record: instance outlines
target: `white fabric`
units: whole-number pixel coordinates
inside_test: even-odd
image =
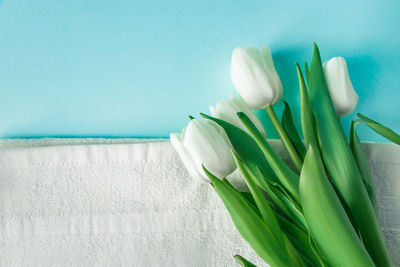
[[[242,239],[236,231],[227,212],[210,185],[199,183],[190,178],[168,140],[106,139],[41,139],[37,140],[5,140],[0,143],[0,266],[235,266],[232,255],[239,254],[262,266],[262,262]],[[380,216],[386,240],[395,265],[400,266],[400,147],[389,144],[366,144],[373,170],[380,207]],[[243,188],[243,184],[235,173],[231,178],[234,184]],[[278,142],[271,143],[282,155],[282,147]]]

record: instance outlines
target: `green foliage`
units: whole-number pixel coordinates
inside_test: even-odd
[[[241,256],[239,255],[235,255],[234,258],[238,264],[239,264],[243,267],[256,267],[256,265],[255,265]]]
[[[297,174],[290,169],[287,165],[271,147],[249,118],[243,112],[239,112],[237,115],[248,130],[249,130],[250,134],[254,139],[260,148],[266,158],[272,169],[275,173],[282,185],[290,194],[297,203],[299,199],[298,186],[299,178]]]
[[[238,231],[254,250],[264,261],[273,266],[291,266],[286,249],[282,243],[276,242],[274,235],[271,231],[271,227],[258,215],[248,203],[248,202],[240,193],[231,186],[213,175],[203,167],[205,172],[209,178],[215,190],[225,205],[231,216],[233,222]]]
[[[227,134],[230,141],[235,151],[246,163],[253,172],[256,172],[257,167],[262,171],[263,177],[257,181],[258,185],[263,188],[267,187],[267,181],[274,183],[280,182],[279,181],[262,152],[253,138],[250,137],[246,132],[239,128],[225,121],[209,116],[205,114],[201,113],[203,117],[214,121],[220,125],[224,129]]]
[[[374,208],[372,205],[362,179],[356,162],[349,146],[330,97],[325,78],[320,55],[318,48],[314,43],[314,51],[310,69],[310,96],[314,115],[315,115],[319,145],[324,164],[341,198],[351,214],[355,221],[365,246],[375,263],[380,266],[391,266],[390,259],[385,245],[377,216]]]
[[[363,115],[359,113],[357,114],[360,119],[360,122],[365,124],[377,133],[391,141],[399,145],[400,145],[400,135],[394,132],[394,131],[387,127]]]
[[[289,137],[295,148],[295,149],[301,160],[304,160],[305,155],[306,151],[305,147],[295,126],[292,115],[290,107],[286,101],[284,101],[285,108],[282,114],[282,124],[284,129]]]
[[[312,109],[311,102],[303,76],[300,67],[296,62],[296,67],[299,81],[300,95],[301,122],[302,128],[305,144],[308,148],[309,145],[317,146],[317,141],[316,124],[314,115]],[[306,63],[306,72],[309,81],[309,71]]]
[[[304,163],[300,178],[300,197],[306,220],[309,226],[312,236],[321,252],[331,266],[374,266],[374,264],[352,225],[340,201],[326,175],[320,155],[318,150],[310,146],[307,153]]]
[[[260,257],[271,266],[338,266],[377,266],[388,267],[392,266],[382,235],[378,219],[377,201],[367,158],[356,132],[356,125],[365,124],[379,134],[400,145],[400,136],[389,128],[360,114],[358,121],[352,122],[349,145],[331,100],[327,86],[318,47],[314,44],[314,52],[310,67],[305,63],[306,81],[298,64],[296,63],[300,91],[301,115],[301,127],[304,138],[303,142],[295,126],[295,122],[289,106],[286,101],[281,123],[272,115],[275,128],[280,131],[280,135],[287,150],[297,170],[301,170],[300,175],[291,169],[272,148],[248,117],[241,111],[237,115],[250,134],[225,121],[202,114],[206,118],[214,121],[224,129],[233,147],[233,156],[250,192],[240,192],[225,179],[220,180],[204,169],[212,184],[214,189],[225,205],[238,231]],[[235,259],[241,266],[254,267],[253,263],[236,254]]]
[[[370,199],[372,205],[378,214],[377,202],[373,184],[372,177],[370,170],[369,163],[364,150],[360,142],[356,132],[356,125],[359,123],[354,121],[351,123],[350,136],[350,146],[357,164],[366,189]]]

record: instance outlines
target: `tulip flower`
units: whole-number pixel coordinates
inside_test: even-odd
[[[172,145],[179,155],[188,171],[191,176],[201,181],[208,181],[207,175],[203,172],[203,166],[214,175],[219,178],[224,178],[233,172],[237,168],[231,152],[232,146],[223,128],[213,121],[206,119],[192,119],[186,128],[184,128],[181,134],[177,133],[170,134],[170,137]]]
[[[296,167],[300,172],[302,163],[300,158],[295,149],[293,144],[276,115],[272,107],[282,97],[283,91],[282,85],[279,76],[276,71],[270,50],[267,46],[263,46],[260,50],[255,47],[245,48],[241,47],[234,49],[232,56],[231,67],[231,78],[239,94],[242,98],[251,108],[258,109],[266,109],[267,112],[284,145]]]
[[[182,133],[174,133],[170,134],[170,140],[172,145],[177,152],[178,154],[185,166],[191,176],[196,179],[200,182],[206,182],[207,180],[203,177],[201,173],[198,172],[194,161],[192,157],[183,144],[183,135],[184,137],[186,130],[186,126],[182,131]]]
[[[242,112],[246,114],[255,125],[260,132],[261,132],[264,137],[266,137],[266,133],[264,128],[262,124],[255,114],[251,111],[249,106],[243,101],[241,97],[237,96],[230,96],[229,98],[218,102],[215,107],[210,105],[210,109],[212,116],[226,121],[238,127],[247,132],[249,131],[243,124],[237,115],[238,112]]]
[[[231,76],[233,83],[239,94],[250,107],[254,109],[263,109],[276,103],[282,96],[283,91],[281,81],[276,71],[270,50],[267,46],[264,46],[260,49],[253,47],[247,47],[249,48],[239,47],[233,50],[231,64]]]
[[[331,98],[337,114],[340,117],[350,114],[355,108],[357,104],[358,100],[358,96],[353,87],[349,77],[347,66],[345,59],[341,57],[335,57],[324,62],[323,67],[326,80]]]

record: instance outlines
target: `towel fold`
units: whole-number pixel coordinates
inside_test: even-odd
[[[211,187],[206,184],[200,184],[190,177],[168,140],[112,139],[39,139],[35,140],[5,140],[0,143],[0,266],[234,266],[233,255],[239,254],[259,265],[264,266],[261,260],[242,239],[235,229],[225,208]],[[368,144],[364,146],[371,162],[380,210],[380,218],[388,246],[395,265],[400,265],[400,146],[388,144]],[[243,183],[236,173],[230,178],[236,186],[244,188]],[[281,144],[276,141],[271,144],[280,154],[284,153]]]

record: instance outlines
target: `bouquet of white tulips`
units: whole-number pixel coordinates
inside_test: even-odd
[[[339,56],[322,63],[318,48],[314,43],[314,51],[310,67],[305,63],[305,79],[300,68],[296,63],[299,82],[301,103],[300,108],[303,141],[294,124],[290,107],[286,102],[281,121],[275,114],[273,105],[281,99],[283,92],[281,81],[275,69],[270,50],[265,46],[260,50],[256,48],[236,48],[232,54],[231,77],[240,96],[234,96],[211,107],[211,116],[202,114],[203,120],[190,117],[191,121],[181,134],[171,134],[171,142],[191,175],[201,181],[210,183],[225,205],[238,231],[260,257],[271,266],[392,266],[382,234],[378,218],[378,208],[372,179],[366,155],[356,133],[356,125],[363,124],[395,143],[400,144],[400,136],[388,128],[360,114],[358,120],[352,122],[349,142],[340,124],[340,117],[351,113],[357,104],[358,96],[354,90],[349,77],[345,60]],[[291,161],[289,165],[280,158],[267,141],[265,129],[250,109],[265,109],[282,141]],[[239,191],[225,178],[238,168],[249,189],[246,193]],[[237,254],[236,261],[243,266],[255,266],[250,262]]]

